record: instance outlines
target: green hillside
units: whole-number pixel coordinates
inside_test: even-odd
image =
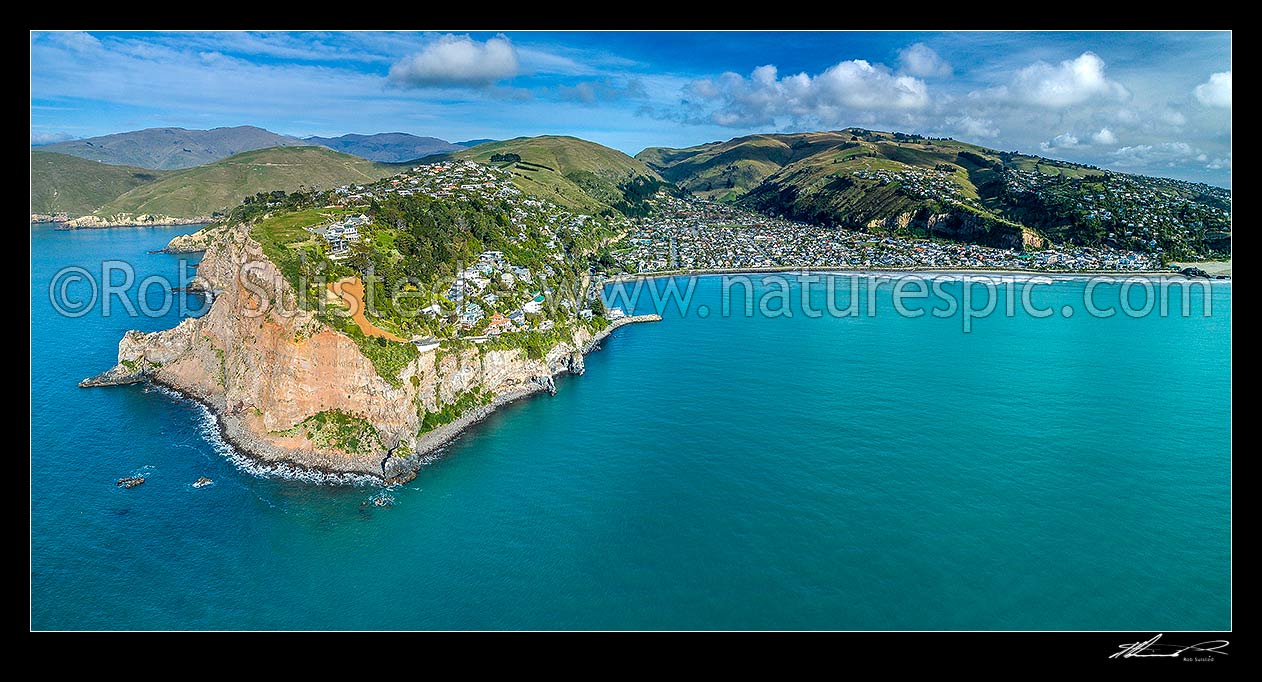
[[[782,135],[753,135],[681,149],[650,147],[635,156],[669,181],[680,184],[696,195],[715,200],[733,200],[757,186],[765,179],[788,164],[824,150],[845,145],[851,136],[838,133],[825,132]]]
[[[109,216],[126,213],[137,214],[147,213],[179,217],[207,216],[238,204],[245,197],[263,191],[283,190],[291,191],[303,186],[325,189],[344,184],[370,182],[398,171],[398,166],[376,163],[321,147],[305,146],[301,147],[277,147],[246,152],[209,164],[168,174],[160,180],[131,190],[107,202],[96,211],[96,215]]]
[[[684,149],[648,148],[636,156],[648,166],[697,195],[807,221],[887,233],[930,235],[1003,246],[1049,241],[1092,245],[1105,244],[1147,251],[1158,250],[1170,256],[1230,252],[1230,191],[1201,184],[1123,174],[1073,163],[986,148],[950,139],[851,128],[832,132],[748,136]]]
[[[463,151],[424,158],[425,163],[450,159],[467,159],[511,170],[514,184],[525,193],[533,194],[582,213],[595,214],[615,210],[634,214],[643,196],[651,196],[662,183],[662,177],[642,162],[619,151],[591,142],[568,136],[537,136],[485,143]]]
[[[31,151],[31,212],[50,214],[65,213],[72,217],[84,216],[129,190],[154,182],[168,175],[169,171],[156,171],[130,166],[110,165],[69,155],[44,151]]]

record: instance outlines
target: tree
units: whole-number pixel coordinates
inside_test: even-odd
[[[367,239],[363,238],[349,245],[348,252],[347,264],[361,273],[366,273],[373,264],[372,256],[373,256],[372,248]]]

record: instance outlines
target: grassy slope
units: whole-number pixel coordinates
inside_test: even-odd
[[[517,138],[484,144],[448,155],[425,157],[426,162],[454,158],[489,163],[492,155],[513,153],[521,157],[522,163],[510,164],[515,185],[522,190],[583,213],[595,214],[606,208],[622,197],[618,184],[636,176],[660,179],[659,175],[642,162],[616,150],[591,142],[568,136],[541,136]]]
[[[156,181],[170,174],[170,171],[157,171],[128,166],[110,165],[69,155],[44,151],[31,151],[31,208],[33,212],[48,213],[64,212],[74,217],[90,214],[97,208],[128,191]]]
[[[636,156],[669,180],[683,185],[702,197],[742,202],[757,208],[789,212],[804,218],[825,223],[842,222],[853,226],[919,209],[927,202],[898,192],[896,187],[852,176],[857,170],[949,169],[963,197],[981,199],[985,211],[999,212],[1000,206],[988,199],[1001,188],[1002,179],[986,164],[1003,162],[1012,167],[1075,178],[1096,175],[1099,171],[1033,157],[1004,155],[997,151],[954,140],[897,140],[889,133],[848,129],[834,132],[748,136],[684,149],[648,148]]]
[[[838,132],[822,132],[780,135],[754,135],[684,149],[648,148],[635,156],[668,180],[682,184],[697,195],[713,199],[734,199],[756,187],[766,179],[787,165],[845,144],[851,136]]]
[[[171,173],[159,181],[133,189],[102,206],[96,213],[103,216],[125,213],[147,213],[181,217],[204,216],[237,204],[245,197],[262,191],[283,190],[292,191],[301,186],[327,188],[348,183],[373,181],[398,171],[398,166],[376,163],[320,147],[276,147],[242,153],[207,165]]]

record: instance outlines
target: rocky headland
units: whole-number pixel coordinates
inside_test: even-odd
[[[116,366],[79,384],[84,388],[150,381],[206,404],[216,416],[225,439],[245,453],[266,463],[283,463],[329,473],[370,475],[391,483],[410,479],[435,450],[503,404],[542,391],[555,391],[554,376],[564,372],[583,373],[583,355],[616,328],[630,323],[661,320],[657,315],[625,317],[593,335],[582,327],[538,358],[529,358],[523,349],[485,350],[478,347],[422,352],[390,380],[382,376],[350,337],[329,327],[296,304],[296,294],[244,225],[220,228],[194,242],[205,250],[198,274],[214,297],[209,311],[201,317],[185,319],[172,329],[149,333],[128,330],[120,341]],[[425,414],[453,404],[471,391],[490,400],[464,411],[453,420],[422,432]],[[310,424],[334,423],[355,431],[354,439],[327,438]]]

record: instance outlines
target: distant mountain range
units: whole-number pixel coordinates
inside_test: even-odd
[[[156,170],[182,169],[203,165],[246,151],[279,146],[297,146],[310,144],[299,139],[281,135],[253,126],[218,127],[210,130],[191,130],[180,128],[154,128],[57,143],[38,147],[42,151],[59,153],[115,165],[124,165]]]
[[[494,140],[479,139],[453,143],[438,138],[395,132],[366,135],[348,134],[336,137],[311,136],[303,139],[279,134],[253,126],[237,126],[200,130],[177,128],[154,128],[36,146],[32,150],[58,153],[114,165],[135,167],[153,170],[175,170],[205,165],[243,152],[273,147],[318,145],[373,161],[389,163],[411,161],[435,154],[457,151]]]
[[[304,138],[307,143],[325,146],[335,150],[373,161],[384,162],[401,162],[414,160],[434,154],[461,150],[467,145],[455,144],[433,137],[425,137],[399,132],[367,135],[348,134],[337,137],[321,137],[315,136]]]

